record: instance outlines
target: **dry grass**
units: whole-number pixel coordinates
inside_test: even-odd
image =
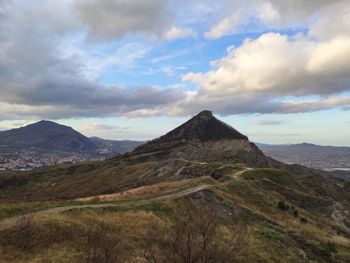
[[[332,240],[334,243],[349,247],[350,247],[350,239],[343,236],[342,236],[337,235],[333,236]]]
[[[87,232],[89,225],[103,221],[109,230],[118,232],[118,228],[122,229],[121,236],[125,237],[126,245],[142,258],[142,252],[138,251],[141,242],[147,235],[150,223],[160,227],[160,237],[167,237],[172,229],[172,224],[177,216],[189,213],[200,200],[210,203],[217,202],[223,215],[228,208],[238,212],[241,221],[248,223],[249,240],[247,248],[243,250],[240,262],[276,262],[276,258],[284,262],[298,262],[300,250],[313,262],[328,262],[333,257],[338,256],[343,262],[350,258],[348,251],[350,244],[349,240],[339,235],[330,220],[306,206],[300,206],[297,201],[315,198],[312,192],[307,192],[307,187],[299,188],[299,181],[283,174],[268,170],[250,171],[239,176],[228,175],[225,180],[217,181],[203,177],[189,180],[171,181],[175,177],[166,177],[167,182],[158,182],[167,171],[163,171],[163,165],[156,166],[153,162],[138,164],[120,163],[117,167],[112,166],[100,171],[98,175],[94,174],[72,175],[54,191],[67,190],[74,186],[78,192],[68,196],[75,198],[86,196],[90,197],[76,199],[80,201],[110,201],[133,200],[137,202],[123,202],[123,206],[111,208],[73,210],[59,214],[39,215],[35,217],[34,231],[28,240],[29,249],[25,246],[15,249],[14,245],[9,243],[10,238],[2,238],[0,232],[0,262],[82,262],[84,244],[86,244],[83,234]],[[140,200],[176,192],[206,183],[213,185],[211,191],[203,191],[192,196],[159,202],[138,202]],[[282,211],[277,208],[277,204],[280,199],[297,208],[299,215],[298,219],[288,211]],[[8,234],[18,233],[26,237],[26,221],[24,220],[18,227],[21,231],[14,229],[7,229]],[[215,170],[222,167],[212,163],[208,170]],[[327,244],[331,242],[335,247],[337,252],[332,251]],[[306,217],[308,222],[303,224],[299,221],[300,217]],[[226,232],[232,231],[232,224]],[[52,261],[43,261],[45,257]],[[306,190],[301,194],[300,189]]]
[[[144,197],[151,197],[160,195],[176,189],[192,182],[192,180],[184,180],[167,182],[163,182],[152,185],[139,187],[117,193],[105,195],[100,195],[77,199],[77,201],[117,201],[130,199]]]

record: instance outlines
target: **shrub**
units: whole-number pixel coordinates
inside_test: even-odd
[[[336,253],[337,252],[336,250],[336,246],[334,242],[328,241],[326,245],[326,247],[328,250],[329,251],[332,253]]]
[[[34,215],[32,214],[27,214],[29,215],[24,215],[19,218],[16,223],[14,235],[13,233],[13,243],[16,247],[24,249],[30,247],[32,242],[31,242],[33,238],[35,233],[34,230],[34,222],[33,224]]]
[[[320,250],[320,255],[324,258],[328,260],[327,262],[333,262],[332,258],[332,254],[337,253],[335,243],[329,241],[325,243],[321,243]]]
[[[220,222],[219,213],[216,207],[209,211],[205,208],[201,208],[197,214],[191,212],[188,216],[182,217],[178,217],[173,225],[172,230],[167,236],[161,235],[162,231],[155,225],[150,226],[148,233],[146,236],[144,248],[144,255],[146,262],[155,263],[164,263],[171,262],[176,263],[187,262],[191,263],[196,262],[216,263],[227,262],[236,262],[235,258],[239,252],[243,249],[246,244],[247,238],[247,230],[246,226],[242,225],[235,231],[230,231],[228,236],[225,237],[220,234]]]
[[[299,214],[298,210],[293,210],[293,215],[296,219],[299,215]]]
[[[288,210],[288,206],[283,202],[285,201],[279,201],[278,204],[278,208],[283,211],[284,211]]]
[[[90,263],[112,263],[125,262],[125,253],[127,253],[123,242],[124,239],[120,232],[117,233],[109,229],[108,230],[108,225],[103,222],[96,222],[89,228],[86,234],[85,247],[84,251],[85,262]]]
[[[300,220],[300,222],[305,224],[306,223],[309,221],[305,218],[303,217],[301,217]]]

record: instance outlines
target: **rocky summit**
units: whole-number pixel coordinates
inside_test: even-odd
[[[206,110],[201,112],[197,115],[177,128],[171,131],[165,135],[154,141],[155,142],[163,142],[185,140],[194,140],[205,141],[226,139],[247,140],[247,136],[243,135],[232,127],[214,117],[211,111]]]
[[[205,110],[192,118],[188,121],[178,127],[164,135],[143,145],[136,149],[137,152],[144,152],[162,149],[172,146],[192,142],[201,142],[231,140],[241,140],[248,141],[248,137],[242,134],[238,131],[229,125],[221,121],[214,117],[211,111]]]
[[[229,125],[221,121],[214,117],[211,111],[205,110],[178,127],[164,135],[136,148],[130,155],[136,155],[146,153],[158,152],[164,158],[179,158],[191,160],[225,160],[229,162],[239,162],[249,166],[262,167],[277,167],[281,166],[278,162],[264,155],[262,151],[244,135]]]

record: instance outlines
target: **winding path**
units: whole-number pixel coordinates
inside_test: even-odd
[[[30,215],[36,216],[41,215],[45,215],[59,213],[75,209],[94,208],[106,208],[121,207],[125,205],[125,203],[115,204],[117,203],[106,203],[102,204],[94,204],[78,205],[66,206],[51,208],[44,210],[28,214],[17,216],[7,218],[0,220],[0,231],[15,223],[23,216]],[[203,190],[211,187],[211,185],[202,185],[200,186],[194,187],[183,191],[153,198],[141,200],[131,201],[134,205],[139,205],[144,204],[155,201],[171,200],[186,196]]]
[[[0,231],[15,223],[23,216],[30,215],[36,216],[41,215],[46,215],[58,213],[67,211],[75,209],[94,208],[107,208],[120,207],[125,206],[125,203],[105,203],[101,204],[94,204],[78,205],[66,206],[51,208],[29,214],[26,214],[18,216],[11,217],[0,220]],[[129,201],[136,205],[140,205],[155,201],[171,200],[186,196],[212,187],[214,185],[209,185],[205,184],[178,192],[142,200]],[[240,176],[247,171],[252,170],[252,168],[245,168],[241,170],[230,176],[236,180]]]

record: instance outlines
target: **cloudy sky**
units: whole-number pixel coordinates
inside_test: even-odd
[[[14,128],[42,119],[48,119],[69,125],[87,135],[116,139],[151,139],[175,127],[189,117],[204,109],[210,109],[219,117],[247,135],[254,141],[270,143],[286,143],[309,142],[327,145],[350,145],[350,0],[342,0],[118,0],[0,0],[0,130]]]

